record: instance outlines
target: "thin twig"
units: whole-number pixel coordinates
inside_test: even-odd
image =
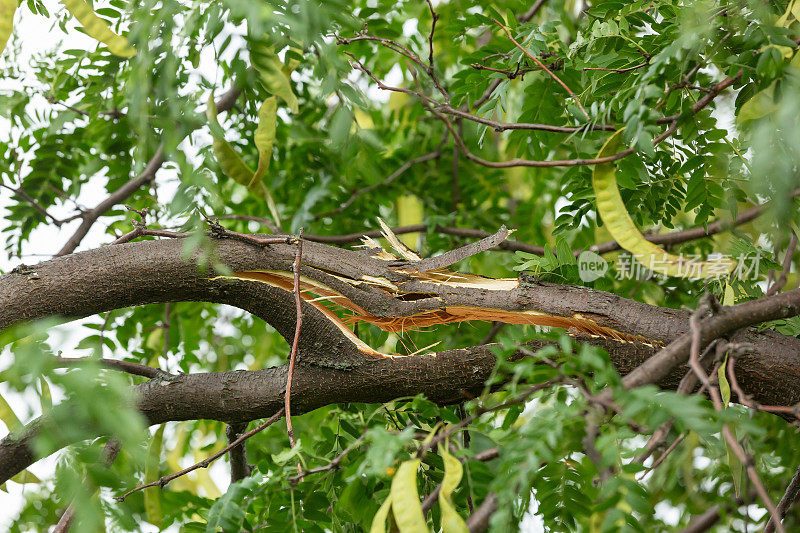
[[[343,460],[346,456],[363,442],[363,435],[350,444],[338,455],[328,463],[322,466],[302,471],[296,476],[289,478],[289,482],[294,485],[303,480],[306,476],[329,471],[336,470],[340,467]]]
[[[731,431],[729,424],[725,423],[722,427],[722,435],[731,450],[744,467],[759,497],[771,516],[779,533],[785,533],[785,529],[780,521],[778,512],[755,469],[752,459],[744,450]],[[691,367],[697,375],[699,380],[706,385],[716,410],[720,411],[724,408],[719,391],[716,387],[711,386],[708,376],[699,361],[699,353],[702,335],[699,317],[707,311],[708,306],[702,305],[698,307],[698,312],[694,313],[690,319],[691,342],[689,363]]]
[[[207,458],[189,467],[177,472],[164,476],[157,480],[152,482],[140,485],[136,487],[116,498],[117,502],[123,502],[129,495],[146,488],[158,486],[162,488],[171,481],[200,468],[206,468],[214,461],[251,437],[260,432],[279,419],[284,413],[284,408],[282,408],[257,427],[242,435],[219,451],[213,454]]]
[[[53,361],[54,366],[61,367],[71,367],[96,364],[106,368],[153,379],[161,377],[166,378],[175,377],[167,371],[133,362],[102,358],[82,357],[74,358],[56,357]]]
[[[702,533],[712,528],[720,519],[720,511],[719,506],[715,505],[702,514],[698,516],[684,529],[679,533]]]
[[[504,31],[511,42],[520,50],[537,64],[541,68],[545,71],[567,91],[588,120],[590,120],[590,116],[584,108],[572,90],[556,75],[543,63],[515,40],[506,26],[497,20],[493,19],[495,23],[499,25]]]
[[[466,524],[470,533],[481,533],[487,530],[488,528],[491,517],[498,508],[498,497],[494,492],[490,492],[476,511],[467,519]]]
[[[790,506],[795,503],[800,495],[800,468],[798,468],[786,489],[786,490],[777,507],[778,514],[782,520],[786,515]],[[772,533],[775,528],[775,524],[771,516],[764,530],[764,533]]]
[[[302,259],[302,254],[303,230],[301,227],[297,241],[297,249],[293,267],[294,280],[293,291],[295,299],[296,309],[296,324],[295,333],[292,345],[288,367],[285,397],[285,406],[287,430],[291,448],[295,448],[296,443],[291,418],[291,391],[301,329],[303,320],[302,305],[302,300],[300,288],[300,267]],[[298,476],[303,472],[299,461],[297,466]]]
[[[62,256],[72,253],[79,245],[96,221],[115,206],[124,201],[146,184],[154,180],[157,172],[166,161],[164,146],[160,145],[141,173],[117,189],[95,207],[82,213],[79,217],[83,220],[74,233],[55,256]],[[238,88],[234,87],[221,96],[216,105],[218,111],[230,110],[241,92]],[[199,121],[198,127],[204,123]]]

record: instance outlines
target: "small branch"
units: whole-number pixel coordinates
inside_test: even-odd
[[[705,512],[694,519],[686,528],[681,531],[681,533],[702,533],[712,528],[720,520],[720,511],[719,506],[715,505]]]
[[[257,427],[242,435],[219,451],[213,454],[207,458],[189,467],[175,473],[164,476],[157,480],[152,482],[140,485],[136,487],[116,498],[117,502],[123,502],[129,495],[146,488],[158,486],[162,488],[171,481],[200,468],[206,468],[214,461],[251,437],[260,432],[283,416],[284,412],[283,407],[281,409]]]
[[[53,361],[55,366],[60,367],[71,367],[98,364],[106,368],[115,370],[152,379],[161,377],[166,378],[175,377],[166,371],[137,363],[112,359],[84,357],[74,358],[57,357]]]
[[[701,335],[700,346],[704,347],[714,340],[744,327],[762,322],[795,316],[800,313],[800,289],[796,289],[773,296],[754,300],[723,308],[715,315],[703,320]],[[680,336],[625,376],[622,384],[627,388],[642,386],[662,379],[676,367],[689,359],[692,336],[691,332]]]
[[[494,492],[490,492],[475,512],[467,519],[466,524],[470,533],[482,533],[488,529],[491,517],[498,508],[498,500],[497,496]]]
[[[473,63],[469,65],[476,70],[484,70],[502,74],[506,76],[510,80],[516,79],[518,77],[523,80],[525,74],[540,70],[542,69],[535,68],[520,69],[518,64],[516,68],[513,70],[500,69],[486,66],[479,63]]]
[[[545,71],[567,91],[588,120],[591,120],[589,115],[580,102],[577,97],[569,87],[545,65],[537,58],[523,47],[514,39],[509,30],[505,25],[494,19],[494,22],[502,28],[511,42],[526,55],[531,59],[541,68]]]
[[[788,512],[789,507],[795,503],[800,495],[800,468],[798,468],[786,489],[786,490],[777,507],[778,515],[782,521]],[[775,529],[775,524],[771,516],[764,530],[764,533],[772,533]]]
[[[121,236],[111,243],[111,245],[115,245],[127,243],[141,236],[147,236],[171,238],[181,238],[186,236],[184,234],[165,230],[153,230],[140,226],[136,226],[132,231]]]
[[[294,277],[293,291],[295,300],[296,310],[296,325],[294,337],[291,349],[287,375],[284,408],[286,416],[287,431],[291,448],[295,447],[296,443],[291,418],[291,392],[295,366],[298,351],[299,341],[303,318],[302,307],[302,300],[300,286],[300,267],[302,259],[302,238],[303,230],[301,227],[297,241],[297,250],[295,259],[292,266]],[[300,463],[297,463],[298,476],[303,472]]]
[[[113,192],[105,199],[92,209],[81,213],[82,222],[75,232],[55,256],[62,256],[74,252],[96,221],[114,207],[131,196],[144,185],[153,181],[157,172],[166,161],[163,143],[158,148],[140,175],[129,181]],[[239,88],[233,87],[218,100],[216,107],[220,112],[230,110],[241,92]]]
[[[350,444],[337,456],[335,458],[325,465],[302,471],[297,475],[289,478],[289,482],[294,485],[303,480],[306,476],[329,471],[336,470],[340,467],[343,460],[347,455],[361,444],[363,440],[363,435],[361,437]]]
[[[260,246],[264,246],[272,244],[291,244],[295,242],[296,238],[290,235],[285,236],[265,237],[260,237],[249,234],[236,232],[228,229],[219,224],[218,220],[210,218],[201,211],[198,211],[208,224],[212,236],[219,238],[228,238]]]
[[[55,226],[59,227],[67,221],[64,220],[59,220],[49,213],[37,200],[24,190],[22,186],[15,188],[0,182],[0,186],[7,189],[27,202],[39,212],[47,219],[50,219]]]
[[[432,17],[431,29],[428,37],[429,49],[429,55],[428,59],[429,63],[428,71],[431,76],[434,72],[434,61],[433,42],[436,23],[439,19],[439,15],[435,11],[433,6],[431,0],[426,0],[430,12]]]
[[[729,424],[725,423],[722,427],[722,435],[730,448],[744,467],[759,497],[769,513],[778,533],[786,533],[780,520],[778,512],[755,469],[752,458],[747,454],[731,431]],[[699,362],[699,352],[702,336],[699,318],[709,307],[713,307],[713,299],[709,299],[709,306],[703,305],[698,306],[698,310],[690,319],[691,348],[690,349],[690,365],[702,383],[706,385],[716,410],[720,411],[724,408],[719,390],[710,384],[708,376]]]
[[[765,296],[771,296],[777,293],[786,285],[788,277],[792,264],[792,259],[798,244],[798,238],[796,233],[791,229],[791,236],[782,265],[782,270],[778,279],[766,292]]]
[[[517,18],[521,23],[529,22],[539,11],[543,7],[547,0],[537,0],[531,7],[527,12],[522,15],[518,15]]]

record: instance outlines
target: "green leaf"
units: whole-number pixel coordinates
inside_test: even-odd
[[[208,512],[208,519],[205,533],[215,533],[220,530],[227,531],[241,531],[245,518],[246,509],[249,504],[248,495],[258,487],[260,479],[256,477],[249,477],[230,485],[228,489],[211,507]]]

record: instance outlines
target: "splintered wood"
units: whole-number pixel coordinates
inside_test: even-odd
[[[299,285],[303,300],[316,308],[341,331],[362,352],[374,355],[393,357],[398,354],[384,354],[371,348],[354,334],[349,325],[361,322],[368,323],[390,332],[404,332],[444,324],[471,321],[487,321],[562,328],[571,332],[617,340],[623,342],[643,342],[647,341],[599,324],[590,318],[577,314],[570,316],[556,316],[535,309],[512,310],[464,305],[454,305],[423,311],[406,316],[375,316],[345,296],[316,280],[301,275]],[[376,241],[368,237],[363,238],[363,247],[368,249],[371,257],[389,262],[392,270],[406,275],[420,283],[457,288],[472,288],[493,291],[509,291],[518,287],[518,280],[514,278],[497,279],[447,270],[448,266],[498,245],[513,232],[504,227],[491,236],[432,258],[423,259],[404,245],[381,219],[382,235],[390,244],[394,253],[387,251]],[[365,284],[381,291],[390,297],[408,299],[429,297],[429,295],[402,290],[403,283],[396,283],[384,278],[364,275],[358,279],[336,276],[340,280],[355,286]],[[274,270],[250,270],[223,277],[263,283],[292,292],[294,279],[292,273]]]

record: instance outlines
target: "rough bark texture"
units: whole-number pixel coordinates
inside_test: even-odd
[[[248,311],[270,323],[288,340],[294,336],[295,306],[291,293],[264,283],[222,278],[196,267],[196,252],[190,261],[182,260],[182,240],[175,239],[118,245],[69,255],[36,265],[35,276],[17,272],[0,277],[0,329],[21,322],[55,315],[73,319],[128,306],[171,301],[204,301],[229,304]],[[462,304],[508,310],[536,310],[568,318],[578,314],[619,331],[648,339],[654,346],[597,338],[581,339],[604,347],[622,375],[631,371],[663,346],[687,333],[689,313],[635,302],[612,294],[584,288],[539,283],[525,284],[507,291],[437,285],[421,282],[397,271],[397,264],[369,257],[366,253],[307,242],[304,246],[302,275],[327,285],[376,316],[407,316],[421,311]],[[292,411],[298,414],[338,402],[380,402],[421,393],[438,403],[452,403],[480,393],[496,362],[489,348],[480,346],[411,357],[386,358],[367,355],[357,349],[337,327],[313,306],[303,303],[304,318],[299,363],[293,380]],[[183,375],[172,378],[157,378],[136,387],[140,410],[151,425],[174,420],[211,419],[236,423],[272,415],[283,406],[286,366],[250,372],[240,371]],[[800,339],[748,328],[735,334],[735,341],[753,344],[753,353],[737,360],[737,375],[744,390],[761,403],[787,405],[800,402]],[[214,255],[232,271],[267,270],[290,272],[296,250],[289,244],[258,246],[230,239],[214,241]],[[0,442],[0,483],[30,465],[35,459],[29,445],[43,419],[30,425],[22,435],[10,436]],[[367,284],[354,285],[341,279],[359,280],[364,275],[386,278],[418,294],[419,298],[403,302]],[[661,386],[675,388],[684,370],[681,366],[658,381]],[[783,297],[797,304],[800,294],[784,293]]]

